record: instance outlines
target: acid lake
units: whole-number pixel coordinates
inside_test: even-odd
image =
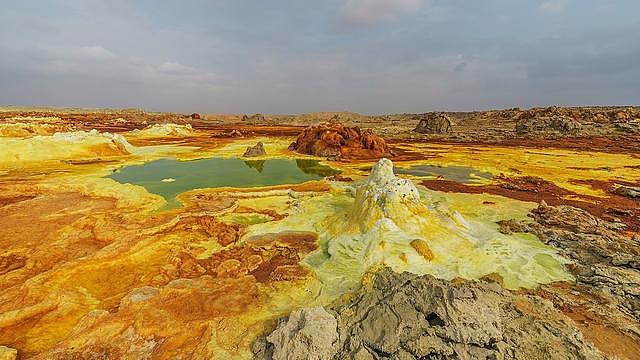
[[[224,187],[246,188],[301,183],[312,180],[316,180],[329,176],[339,174],[340,171],[323,164],[317,160],[301,159],[286,159],[246,160],[235,158],[213,158],[185,161],[179,161],[175,159],[165,158],[138,165],[124,167],[115,171],[109,177],[121,183],[127,183],[144,186],[150,192],[161,196],[167,201],[166,210],[182,206],[175,197],[180,193],[194,189]]]

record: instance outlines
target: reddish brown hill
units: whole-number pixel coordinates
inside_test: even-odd
[[[323,123],[321,124],[307,127],[298,136],[295,142],[290,145],[289,149],[300,153],[324,157],[358,159],[379,158],[388,154],[389,150],[384,139],[374,133],[369,129],[362,131],[357,127],[348,127],[338,123]]]

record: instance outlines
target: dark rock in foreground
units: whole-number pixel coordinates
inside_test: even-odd
[[[607,298],[607,302],[615,309],[635,319],[636,324],[628,330],[640,339],[640,239],[623,234],[624,225],[605,221],[590,214],[584,210],[569,206],[551,206],[541,203],[539,207],[533,210],[530,215],[534,221],[528,222],[505,221],[499,223],[502,232],[526,232],[534,234],[542,241],[559,249],[562,254],[574,262],[568,267],[574,274],[578,283],[586,286],[600,297]],[[611,315],[613,310],[605,310]]]
[[[407,273],[398,274],[388,269],[382,269],[358,291],[350,302],[336,305],[328,312],[321,308],[297,310],[287,319],[281,321],[275,331],[254,343],[254,354],[257,359],[529,359],[603,359],[603,355],[592,345],[584,340],[581,333],[574,327],[547,301],[535,296],[516,295],[501,288],[498,284],[460,280],[448,281],[437,279],[429,275],[419,276]]]

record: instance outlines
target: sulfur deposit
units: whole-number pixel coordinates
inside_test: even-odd
[[[315,267],[319,277],[331,291],[350,289],[357,285],[365,272],[373,267],[384,264],[398,272],[407,271],[417,274],[431,274],[448,280],[457,277],[476,279],[494,273],[499,274],[507,288],[532,287],[542,283],[572,279],[562,266],[566,261],[551,248],[543,246],[529,236],[501,234],[494,224],[483,219],[464,216],[456,210],[449,209],[445,203],[435,200],[436,194],[421,193],[412,181],[394,176],[392,161],[382,158],[372,169],[366,181],[356,185],[353,203],[341,212],[322,221],[318,232],[325,235],[326,249],[324,256],[318,254],[307,261]]]
[[[154,124],[147,127],[141,130],[137,129],[131,131],[131,134],[138,137],[180,137],[191,136],[195,134],[196,132],[190,124],[185,124],[185,125],[170,123],[163,124]]]

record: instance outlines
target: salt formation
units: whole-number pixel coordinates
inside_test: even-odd
[[[154,124],[143,129],[142,130],[138,129],[131,131],[132,135],[143,137],[161,137],[165,136],[170,137],[174,137],[191,136],[195,134],[195,131],[190,124],[183,125],[171,123],[164,124]]]
[[[58,132],[48,136],[36,136],[29,138],[0,138],[0,166],[14,167],[17,165],[22,168],[29,164],[37,164],[42,165],[40,161],[52,161],[56,162],[67,159],[93,159],[132,154],[136,149],[124,137],[118,134],[106,133],[101,133],[94,129],[90,131]]]
[[[47,124],[17,122],[15,123],[8,123],[0,124],[0,137],[30,137],[38,135],[49,135],[55,133],[57,128],[55,125]]]
[[[475,279],[494,273],[499,274],[507,288],[531,287],[541,283],[571,279],[562,266],[566,261],[550,247],[546,247],[528,235],[506,235],[499,232],[495,222],[481,217],[471,218],[448,208],[446,202],[430,200],[430,196],[437,196],[423,190],[423,197],[412,181],[394,176],[392,161],[382,158],[372,169],[368,179],[356,187],[353,205],[319,223],[316,231],[324,235],[321,240],[327,252],[308,258],[308,263],[315,268],[319,279],[324,285],[326,295],[337,294],[357,286],[363,274],[372,267],[386,265],[398,272],[408,271],[417,274],[430,274],[446,279],[458,277]],[[469,203],[465,206],[478,206]]]
[[[64,143],[88,145],[105,145],[109,148],[120,154],[128,154],[132,152],[133,147],[122,135],[105,132],[101,133],[94,129],[90,131],[59,132],[52,135],[51,138],[52,142]],[[47,140],[46,137],[40,137],[44,140]]]
[[[375,227],[377,222],[383,219],[390,219],[395,225],[403,224],[426,210],[420,199],[419,193],[415,185],[410,180],[397,178],[393,172],[393,163],[384,157],[373,167],[366,183],[357,189],[354,207],[349,217],[349,223],[359,226],[360,232],[366,232]]]

